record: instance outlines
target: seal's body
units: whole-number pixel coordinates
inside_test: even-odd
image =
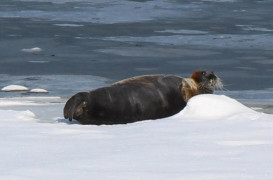
[[[213,93],[214,87],[218,79],[212,72],[206,71],[196,71],[189,79],[171,75],[149,75],[130,78],[118,82],[108,87],[101,88],[88,92],[80,92],[71,97],[67,102],[64,108],[64,117],[70,120],[75,119],[84,124],[94,124],[98,125],[105,124],[121,124],[150,119],[157,119],[167,117],[176,114],[185,107],[188,100],[191,97],[198,94]]]

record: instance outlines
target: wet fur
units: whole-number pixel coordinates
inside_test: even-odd
[[[200,70],[194,72],[190,78],[185,78],[169,75],[150,75],[134,77],[117,82],[110,86],[101,88],[88,92],[80,92],[71,97],[67,102],[64,108],[64,117],[70,120],[75,119],[84,124],[94,124],[98,125],[105,124],[121,124],[150,119],[157,119],[167,117],[175,114],[180,111],[185,107],[188,100],[194,95],[208,93],[213,93],[214,88],[219,80],[211,71],[198,71]]]

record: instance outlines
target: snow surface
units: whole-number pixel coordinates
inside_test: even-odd
[[[0,110],[0,179],[10,180],[14,179],[18,180],[79,179],[121,180],[150,179],[208,180],[253,179],[272,179],[273,175],[273,115],[260,113],[250,109],[235,100],[223,95],[200,95],[192,98],[181,112],[171,117],[158,120],[151,120],[123,125],[104,126],[84,125],[69,122],[61,117],[63,104],[57,107],[55,103],[45,106],[41,106],[37,103],[38,111],[34,113],[30,110],[33,106],[28,105],[14,111],[16,104],[12,105],[14,101],[10,101],[10,106]],[[48,109],[55,110],[51,116],[60,115],[51,121],[41,121],[41,113]],[[0,101],[0,105],[7,102],[9,98]]]

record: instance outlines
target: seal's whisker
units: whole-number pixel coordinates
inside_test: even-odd
[[[218,77],[216,77],[215,87],[218,89],[223,90],[224,87],[223,86],[222,80]]]

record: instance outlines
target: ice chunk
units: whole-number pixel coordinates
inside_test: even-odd
[[[41,52],[42,50],[42,49],[38,47],[33,47],[35,48],[26,49],[22,49],[23,52],[34,53]]]
[[[9,85],[5,87],[0,90],[7,92],[18,91],[28,91],[29,89],[27,87],[19,85]]]

